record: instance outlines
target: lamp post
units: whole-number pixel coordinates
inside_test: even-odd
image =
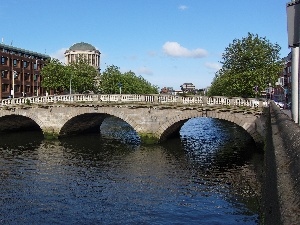
[[[71,83],[72,77],[70,75],[70,79],[69,90],[69,94],[71,95],[72,88],[71,87]]]
[[[15,92],[14,87],[15,89],[14,85],[15,86],[14,80],[16,71],[14,71],[14,62],[13,53],[11,52],[12,57],[11,58],[11,69],[12,79],[12,83],[11,94],[9,94],[13,97],[11,98],[14,98],[14,94]]]
[[[118,84],[119,88],[119,92],[121,96],[122,90],[122,83],[119,82]]]
[[[11,94],[13,99],[15,95],[15,82],[14,82],[16,75],[17,72],[13,70],[12,71],[12,87]]]
[[[300,33],[300,28],[299,24],[300,20],[300,6],[299,1],[292,0],[290,3],[287,3],[287,16],[288,44],[290,48],[291,46],[292,56],[292,107],[291,112],[292,110],[292,119],[293,119],[295,123],[299,123],[299,94],[300,96],[299,89],[298,79],[299,71],[299,55]]]
[[[37,73],[36,75],[37,89],[37,94],[36,92],[37,96],[39,96],[39,86],[38,81],[39,77]]]

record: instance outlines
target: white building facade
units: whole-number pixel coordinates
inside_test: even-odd
[[[84,58],[89,64],[93,66],[99,71],[100,71],[100,51],[96,49],[93,45],[84,42],[80,42],[73,45],[64,53],[65,55],[65,64],[67,65],[73,62],[76,62],[79,58],[80,57]]]

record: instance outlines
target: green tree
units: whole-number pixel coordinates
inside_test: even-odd
[[[64,91],[69,91],[70,85],[71,83],[71,87],[74,92],[81,93],[85,91],[92,91],[96,92],[98,89],[99,81],[100,79],[98,71],[92,66],[88,64],[86,60],[80,57],[79,57],[77,61],[72,63],[68,65],[64,65],[57,59],[52,59],[48,61],[42,69],[41,73],[43,78],[42,86],[48,90],[53,90],[60,93]]]
[[[236,39],[227,47],[222,55],[222,68],[217,72],[209,90],[208,95],[236,96],[247,97],[255,97],[256,93],[253,89],[257,85],[259,88],[259,92],[264,91],[270,82],[274,86],[279,74],[283,68],[283,61],[279,58],[280,46],[277,44],[273,44],[265,38],[258,37],[258,35],[248,33],[248,36],[241,39]]]
[[[111,94],[115,94],[119,93],[119,85],[121,85],[123,95],[124,94],[157,94],[158,92],[158,87],[153,85],[142,77],[143,76],[136,76],[134,72],[131,71],[123,73],[120,72],[119,67],[113,65],[108,67],[105,70],[101,75],[100,93]]]
[[[66,87],[65,80],[65,68],[63,64],[57,59],[53,58],[46,62],[45,66],[42,68],[41,73],[43,79],[42,82],[42,87],[47,89],[47,91],[54,90],[56,91],[54,92],[59,92],[63,91]]]
[[[87,60],[84,60],[86,59],[80,57],[76,62],[73,62],[67,65],[65,69],[65,73],[66,83],[70,83],[71,81],[71,87],[75,92],[82,93],[85,91],[90,91],[97,92],[98,87],[97,87],[99,79],[100,79],[98,71],[92,66],[88,64]]]

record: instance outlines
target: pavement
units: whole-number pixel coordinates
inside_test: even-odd
[[[291,110],[287,109],[282,109],[281,111],[283,112],[291,118],[292,118]]]

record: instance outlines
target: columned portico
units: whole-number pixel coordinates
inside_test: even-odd
[[[82,42],[78,43],[77,43],[71,46],[69,50],[66,50],[65,55],[65,65],[75,62],[81,57],[86,60],[87,60],[88,64],[94,67],[99,71],[100,69],[100,51],[90,44]]]

